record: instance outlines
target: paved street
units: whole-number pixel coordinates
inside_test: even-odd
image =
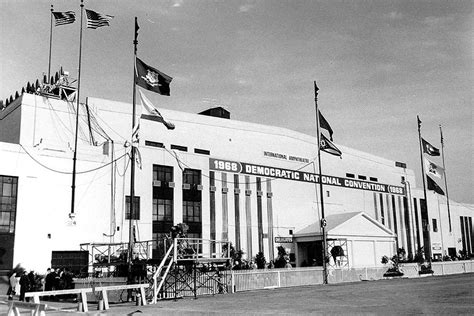
[[[371,281],[353,283],[312,286],[247,292],[242,292],[234,294],[200,297],[196,300],[189,298],[172,301],[161,301],[157,305],[143,306],[138,306],[127,304],[113,305],[108,312],[99,312],[95,310],[96,306],[90,306],[90,315],[98,314],[109,315],[172,315],[219,315],[223,314],[260,315],[278,314],[282,315],[319,314],[396,314],[401,315],[424,314],[458,315],[474,313],[474,274],[463,274],[450,276],[430,277],[415,279],[402,279]],[[65,307],[65,303],[51,303],[52,306]],[[67,313],[56,311],[47,314],[59,315]],[[6,306],[0,304],[0,313],[4,313]],[[0,300],[5,300],[5,295],[1,295]]]

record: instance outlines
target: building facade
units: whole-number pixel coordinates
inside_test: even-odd
[[[339,145],[343,158],[322,153],[322,177],[317,173],[317,150],[315,137],[282,128],[232,120],[225,109],[216,109],[199,114],[162,110],[163,116],[177,127],[169,131],[159,122],[147,116],[140,118],[139,143],[139,157],[135,174],[134,213],[130,214],[130,192],[131,104],[89,97],[79,110],[79,123],[74,216],[70,217],[71,203],[71,177],[76,112],[74,103],[54,98],[24,93],[0,112],[0,179],[2,199],[0,234],[4,254],[1,269],[6,270],[18,264],[41,272],[51,265],[51,251],[78,250],[81,243],[96,242],[128,242],[130,221],[137,240],[157,240],[168,234],[171,226],[185,222],[189,227],[188,237],[230,241],[250,259],[262,251],[268,261],[276,257],[278,245],[290,251],[292,262],[298,266],[305,260],[311,261],[319,258],[298,258],[296,254],[298,247],[293,237],[295,233],[321,220],[318,181],[322,181],[326,216],[359,212],[381,227],[394,240],[381,252],[375,254],[371,265],[381,265],[379,256],[395,254],[397,248],[403,248],[413,256],[419,247],[427,246],[435,255],[466,251],[473,254],[472,229],[473,206],[450,202],[451,231],[449,225],[445,198],[428,192],[428,211],[422,198],[423,192],[416,188],[414,172],[403,164]],[[157,245],[153,257],[161,256]],[[306,254],[317,257],[318,253]],[[347,248],[348,253],[356,250]]]

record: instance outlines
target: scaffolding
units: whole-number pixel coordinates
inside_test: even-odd
[[[120,268],[127,265],[128,243],[84,243],[80,245],[80,251],[89,251],[88,272],[90,276],[117,276],[117,273],[120,273]],[[151,257],[152,252],[156,242],[150,240],[146,241],[138,241],[133,243],[133,260],[147,263]]]
[[[230,286],[230,275],[227,269],[227,265],[230,261],[230,242],[224,241],[209,240],[196,238],[175,238],[171,247],[167,249],[166,254],[155,272],[153,276],[153,295],[151,299],[152,303],[156,303],[158,299],[166,299],[175,298],[186,296],[193,296],[209,294],[218,294],[227,293]]]

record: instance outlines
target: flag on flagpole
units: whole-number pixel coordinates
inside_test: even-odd
[[[175,129],[175,125],[173,123],[166,121],[156,107],[152,104],[150,100],[148,100],[141,90],[138,90],[141,102],[142,107],[142,111],[141,116],[143,118],[153,120],[159,122],[160,122],[166,126],[169,130],[171,130]]]
[[[69,24],[74,23],[76,18],[75,17],[75,12],[73,11],[68,11],[64,12],[52,12],[53,16],[55,19],[55,26],[57,26]]]
[[[92,29],[96,29],[99,27],[105,26],[109,26],[110,24],[109,23],[112,18],[114,18],[114,16],[98,13],[94,11],[86,9],[87,27]]]
[[[170,96],[170,84],[173,78],[150,66],[146,64],[137,57],[136,60],[136,83],[143,88],[160,94]]]
[[[426,153],[431,156],[440,156],[440,152],[439,149],[433,146],[428,142],[426,141],[422,138],[422,142],[423,152]]]
[[[320,111],[319,112],[319,120],[320,128],[326,129],[329,133],[330,139],[332,142],[333,140],[332,134],[333,136],[333,131],[328,122],[324,117]]]
[[[427,173],[427,184],[428,190],[432,190],[441,195],[445,195],[444,191],[441,188]]]
[[[440,179],[444,177],[444,168],[441,167],[437,165],[437,164],[426,158],[424,158],[425,166],[425,170],[428,175],[434,176]]]
[[[341,157],[342,156],[342,152],[328,139],[322,134],[321,135],[320,144],[320,148],[321,150],[333,155]]]

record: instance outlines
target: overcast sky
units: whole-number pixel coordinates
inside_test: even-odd
[[[170,97],[146,94],[158,107],[196,113],[212,106],[222,106],[229,110],[233,119],[283,127],[315,136],[313,79],[317,81],[319,88],[319,106],[334,130],[334,139],[337,143],[389,159],[404,162],[416,172],[418,185],[422,184],[416,116],[421,115],[423,137],[436,147],[440,147],[439,124],[443,126],[448,184],[450,197],[459,202],[474,203],[473,168],[474,164],[473,111],[473,24],[472,1],[343,1],[261,0],[257,1],[157,0],[129,1],[85,0],[85,8],[115,16],[110,26],[97,29],[84,29],[81,97],[90,96],[132,103],[134,16],[138,17],[140,28],[138,54],[141,59],[173,77]],[[57,11],[73,10],[80,19],[79,0],[0,0],[0,97],[4,100],[29,81],[34,81],[48,71],[50,4]],[[76,23],[53,28],[52,70],[56,71],[61,64],[73,77],[77,77],[80,24]],[[435,156],[434,161],[441,164],[441,159]]]

